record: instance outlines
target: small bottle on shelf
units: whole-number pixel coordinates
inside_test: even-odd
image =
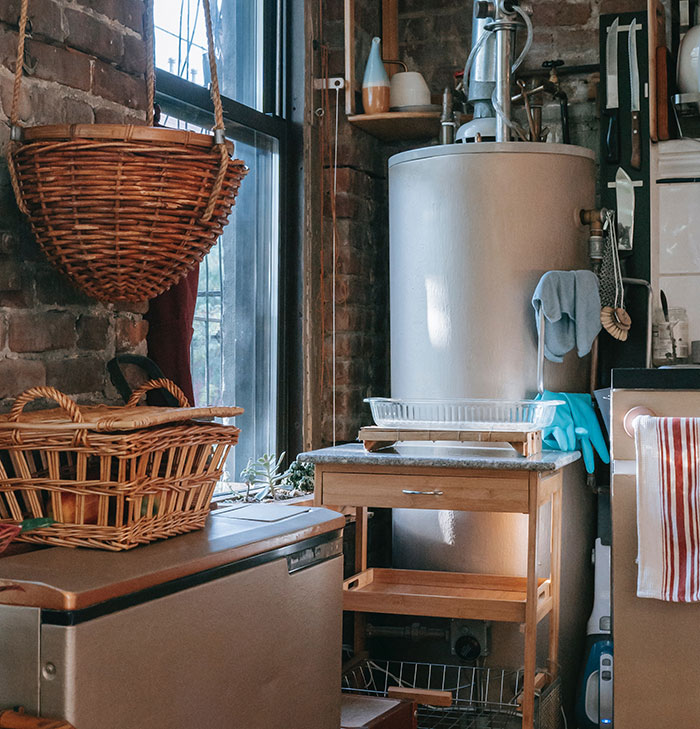
[[[373,37],[372,43],[365,70],[362,87],[362,100],[365,114],[376,114],[388,111],[390,106],[390,82],[381,57],[381,41],[380,37]]]

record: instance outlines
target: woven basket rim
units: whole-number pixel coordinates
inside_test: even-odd
[[[57,125],[42,125],[27,127],[22,127],[22,141],[26,143],[41,141],[53,141],[83,139],[110,141],[136,141],[158,143],[181,144],[185,146],[192,146],[210,148],[215,146],[214,136],[185,130],[179,130],[162,127],[155,127],[120,124],[59,124]],[[226,140],[226,145],[230,153],[233,153],[234,145],[230,140]]]
[[[61,407],[23,412],[18,421],[10,421],[8,413],[0,415],[0,432],[10,430],[21,430],[59,433],[80,430],[94,430],[103,432],[118,431],[126,431],[163,425],[221,417],[229,418],[237,416],[244,412],[243,408],[232,406],[204,407],[172,407],[140,406],[134,407],[98,405],[94,406],[78,406],[85,422],[77,423],[72,421]],[[195,422],[190,425],[205,424]],[[236,426],[220,426],[230,428]]]

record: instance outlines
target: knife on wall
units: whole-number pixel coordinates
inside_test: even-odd
[[[619,167],[616,174],[615,180],[618,230],[618,250],[631,251],[633,247],[635,200],[635,195],[633,182],[625,170]]]
[[[631,149],[630,166],[635,169],[641,169],[641,144],[640,121],[640,85],[636,38],[637,22],[634,18],[630,24],[629,28],[628,43],[628,53],[630,78],[631,118]]]
[[[605,115],[607,119],[606,144],[606,161],[611,164],[619,163],[620,155],[619,118],[618,69],[617,59],[618,55],[618,35],[619,17],[615,19],[609,27],[606,43],[606,104]]]

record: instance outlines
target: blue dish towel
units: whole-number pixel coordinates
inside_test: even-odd
[[[535,310],[536,322],[539,332],[539,313],[541,307],[545,317],[545,355],[550,361],[562,362],[565,354],[576,346],[579,357],[585,356],[590,350],[594,340],[601,328],[600,317],[601,308],[598,277],[591,271],[581,270],[579,271],[549,271],[542,276],[532,297],[532,304]]]
[[[592,404],[591,396],[586,393],[545,392],[537,396],[537,400],[563,400],[564,404],[557,406],[553,423],[543,429],[543,449],[548,450],[573,451],[581,450],[587,473],[594,473],[594,448],[598,453],[600,458],[606,465],[610,461],[608,449]]]

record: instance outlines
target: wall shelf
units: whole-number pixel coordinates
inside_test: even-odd
[[[348,116],[348,121],[368,133],[383,141],[404,141],[432,139],[438,136],[440,128],[440,112],[436,111],[426,112],[388,112],[370,115],[362,114],[356,114]],[[462,124],[471,117],[463,116]]]

